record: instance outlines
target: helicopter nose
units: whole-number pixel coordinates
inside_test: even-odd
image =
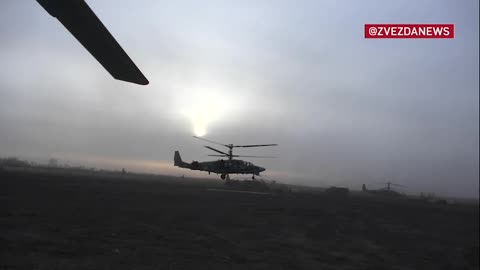
[[[260,172],[266,171],[265,170],[265,168],[261,167],[259,167]]]

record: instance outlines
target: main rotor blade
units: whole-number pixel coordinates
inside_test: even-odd
[[[52,16],[58,19],[63,25],[90,53],[115,79],[121,80],[142,85],[146,85],[150,83],[127,54],[100,20],[87,4],[84,0],[72,0],[68,1],[62,0],[37,0],[38,3]]]
[[[378,184],[382,184],[394,186],[407,187],[407,186],[402,185],[393,183],[391,182],[381,182]]]
[[[221,151],[209,146],[203,146],[205,147],[216,152],[221,154],[228,155],[227,153]]]
[[[240,155],[234,155],[234,157],[245,157],[260,158],[277,158],[279,157],[269,156],[256,156]]]
[[[236,145],[233,147],[257,147],[272,146],[276,146],[279,144],[260,144],[258,145]]]
[[[250,156],[236,155],[232,155],[232,157],[241,157],[258,158],[277,158],[279,157],[269,156]],[[229,155],[216,155],[212,154],[207,156],[225,157],[229,157]]]
[[[192,136],[195,138],[206,141],[212,143],[228,147],[228,145],[213,141],[202,138],[196,136]]]

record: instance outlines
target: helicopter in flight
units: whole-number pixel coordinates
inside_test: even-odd
[[[381,183],[386,185],[386,187],[374,190],[368,189],[367,189],[365,184],[362,185],[362,192],[364,192],[379,195],[394,196],[401,197],[399,196],[404,196],[403,194],[397,191],[392,187],[390,186],[404,187],[408,187],[406,186],[389,182],[384,182],[386,183]]]
[[[244,157],[267,158],[276,158],[269,156],[242,156],[233,154],[233,148],[240,148],[238,147],[246,148],[255,147],[276,146],[279,144],[268,144],[246,145],[241,145],[225,144],[212,141],[195,136],[192,137],[219,145],[224,146],[228,148],[228,152],[224,152],[209,146],[203,146],[218,153],[218,154],[208,156],[226,157],[229,159],[223,160],[201,162],[195,161],[189,163],[182,161],[179,151],[175,151],[174,160],[174,166],[182,168],[186,168],[193,170],[205,171],[209,173],[213,173],[220,174],[222,180],[229,179],[229,174],[252,174],[252,179],[254,180],[256,175],[259,176],[261,172],[265,171],[265,168],[257,166],[250,162],[249,162],[232,158],[237,157]]]

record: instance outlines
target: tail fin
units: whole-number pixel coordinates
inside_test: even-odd
[[[182,165],[183,162],[180,155],[179,151],[175,151],[174,160],[174,166],[178,166]]]
[[[190,164],[183,161],[182,161],[179,151],[175,151],[174,160],[174,166],[180,167],[183,168],[190,168]]]

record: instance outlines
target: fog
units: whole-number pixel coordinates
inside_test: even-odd
[[[237,154],[278,156],[278,159],[247,159],[267,169],[263,177],[287,183],[320,186],[337,185],[360,189],[362,183],[373,186],[386,180],[408,186],[407,193],[434,192],[447,196],[478,197],[479,181],[479,5],[476,1],[349,1],[86,1],[150,81],[147,87],[114,80],[56,19],[47,14],[35,0],[0,1],[0,157],[15,156],[38,160],[54,157],[66,163],[178,175],[209,176],[173,167],[173,152],[179,150],[184,160],[212,160],[204,142],[194,139],[191,135],[202,135],[208,139],[237,144],[279,143],[278,147],[237,150]],[[455,23],[455,39],[438,39],[370,40],[363,37],[364,23]]]

